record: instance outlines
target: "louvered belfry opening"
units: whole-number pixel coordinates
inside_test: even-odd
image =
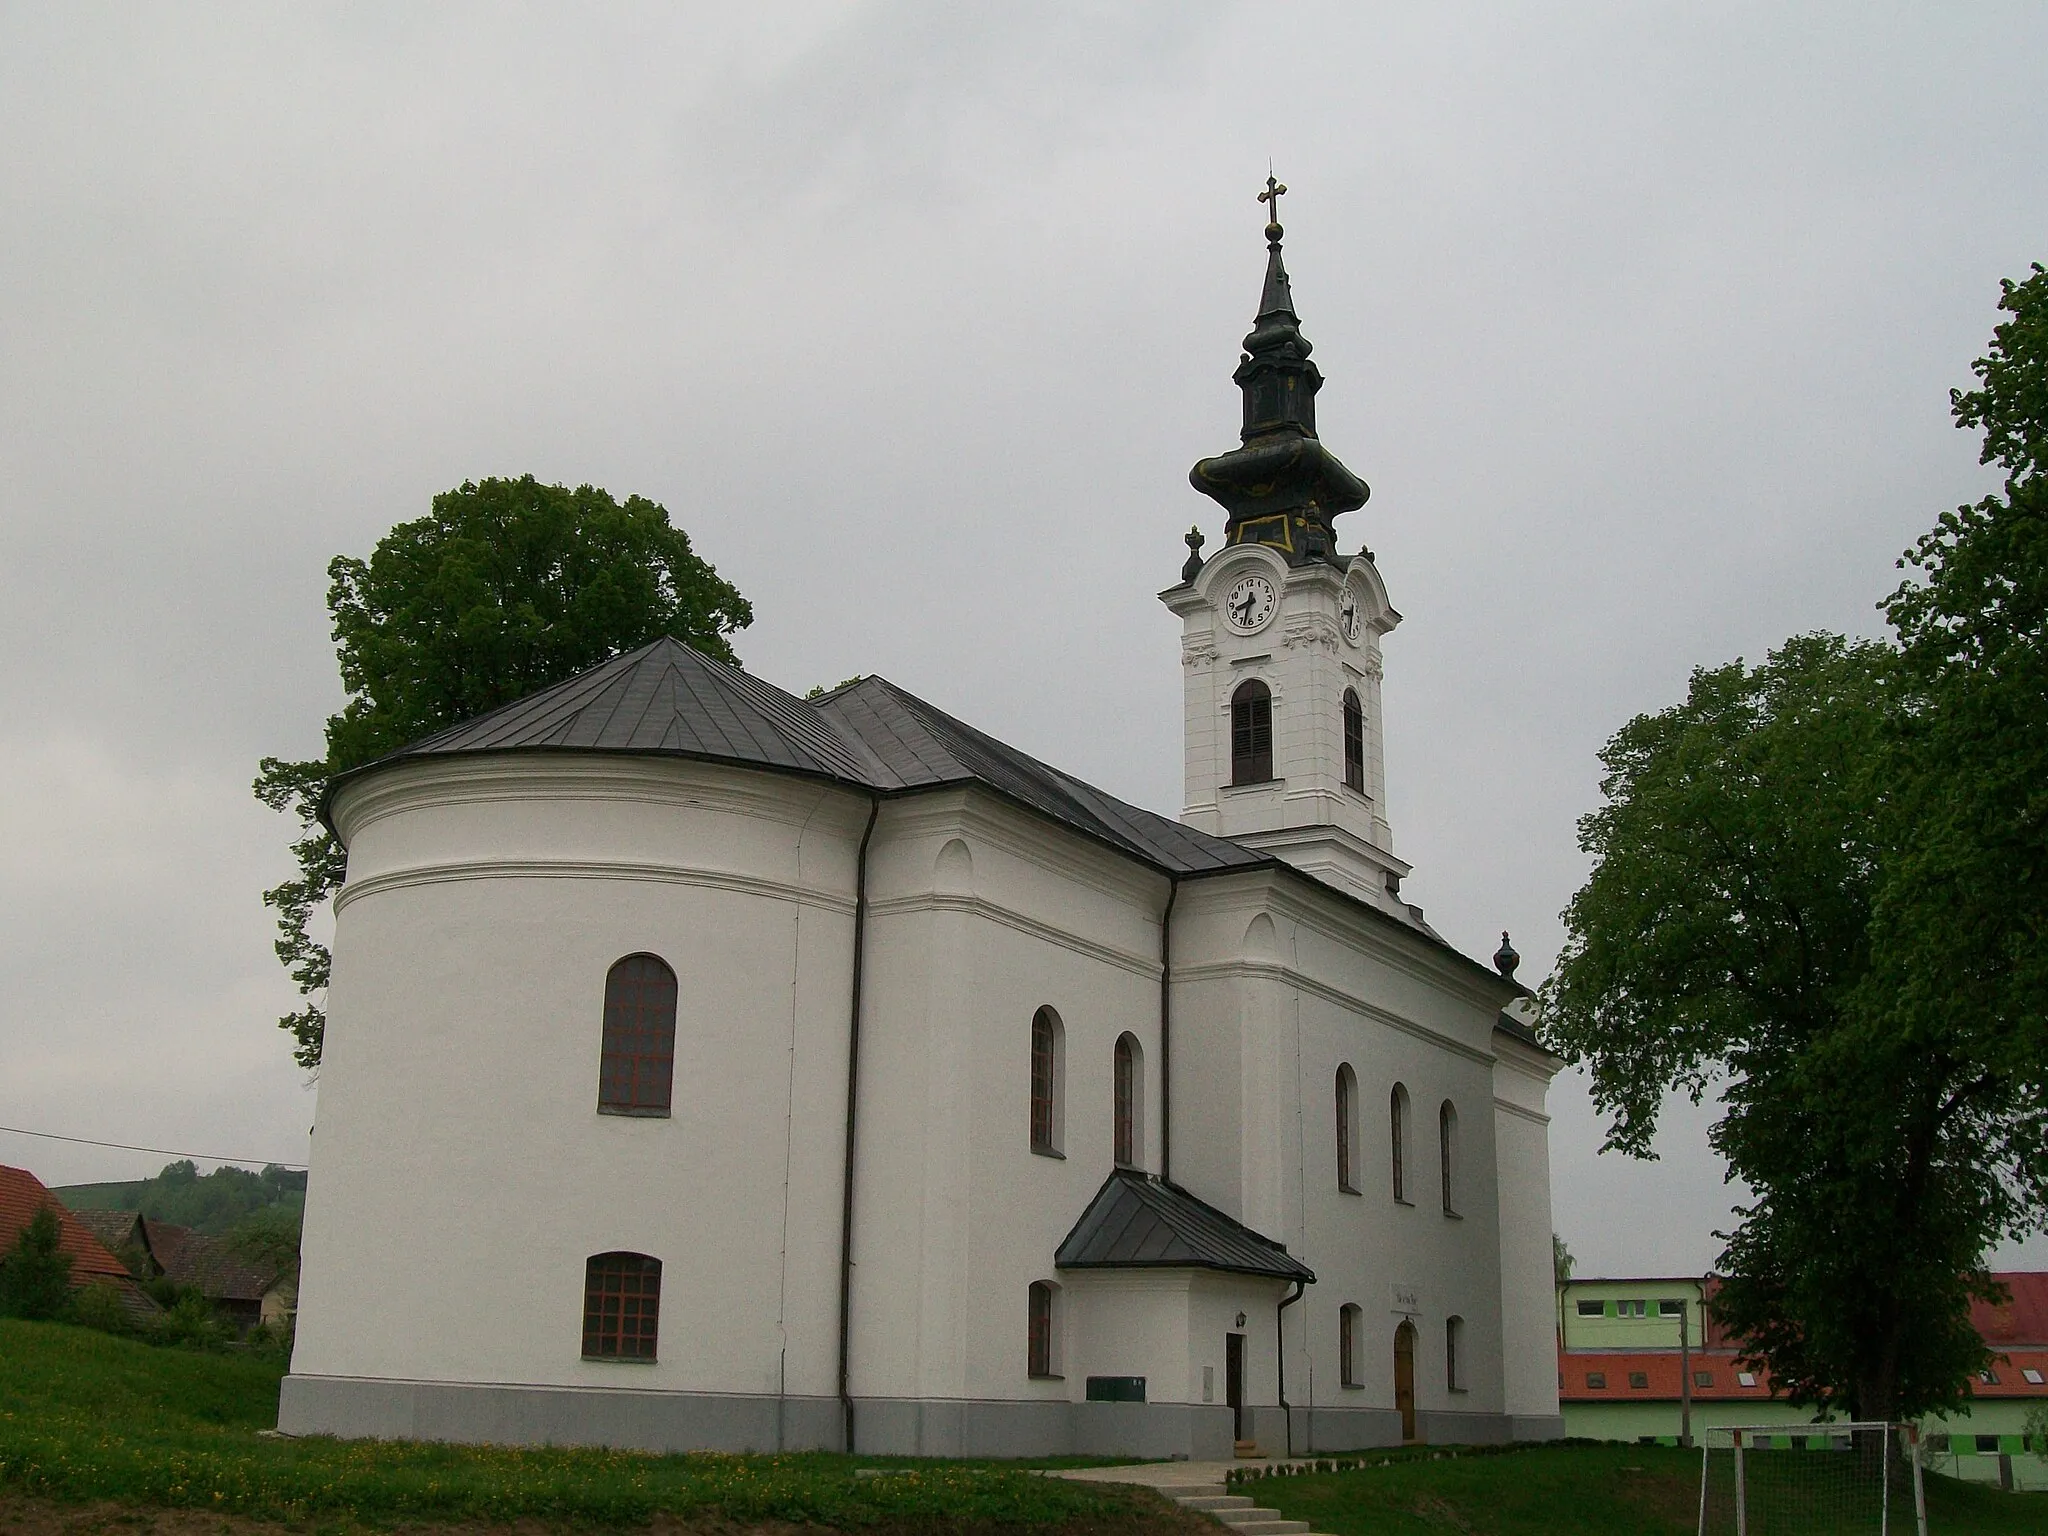
[[[1364,754],[1364,726],[1362,706],[1356,691],[1347,687],[1343,696],[1344,781],[1347,787],[1362,793],[1365,789]]]
[[[1244,682],[1232,697],[1232,785],[1242,785],[1268,782],[1273,778],[1271,693],[1266,684],[1255,679]]]

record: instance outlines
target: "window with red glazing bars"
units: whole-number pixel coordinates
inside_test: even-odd
[[[616,1252],[593,1256],[587,1260],[582,1353],[585,1358],[650,1361],[656,1358],[661,1265],[658,1259],[634,1253]]]

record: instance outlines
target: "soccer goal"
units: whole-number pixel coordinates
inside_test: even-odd
[[[1928,1536],[1918,1436],[1913,1426],[1879,1422],[1710,1428],[1704,1434],[1698,1529],[1701,1536],[1824,1536]]]

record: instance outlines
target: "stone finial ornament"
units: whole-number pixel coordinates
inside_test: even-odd
[[[1500,948],[1493,957],[1493,963],[1503,977],[1512,980],[1521,957],[1513,948],[1510,942],[1508,932],[1503,930]]]
[[[1182,582],[1192,582],[1201,570],[1204,563],[1201,553],[1205,540],[1198,526],[1192,526],[1183,539],[1190,552],[1181,572]]]

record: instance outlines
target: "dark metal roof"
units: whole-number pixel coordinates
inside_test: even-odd
[[[475,752],[562,751],[684,756],[797,772],[884,794],[978,783],[1164,872],[1177,875],[1272,865],[1272,857],[1119,801],[966,725],[882,679],[872,676],[814,700],[801,699],[666,637],[522,699],[409,745],[392,755],[337,777],[322,808],[341,786],[374,769],[402,761]]]
[[[361,777],[402,762],[473,753],[566,752],[678,757],[724,762],[817,778],[866,792],[894,795],[956,785],[978,785],[1175,879],[1263,868],[1286,872],[1429,942],[1493,980],[1494,970],[1464,955],[1427,927],[1416,908],[1407,922],[1266,854],[1121,801],[965,724],[879,677],[867,677],[814,699],[799,698],[668,636],[331,779],[319,807],[329,825],[335,794]]]
[[[1283,1245],[1256,1232],[1174,1184],[1134,1170],[1118,1170],[1110,1175],[1056,1251],[1055,1264],[1061,1268],[1199,1268],[1314,1284],[1314,1272],[1287,1253]]]

